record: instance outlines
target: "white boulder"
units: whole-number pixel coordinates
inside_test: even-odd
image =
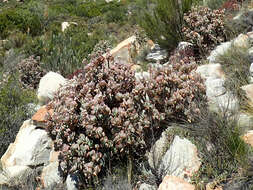
[[[207,57],[207,59],[209,62],[210,63],[217,63],[219,62],[218,58],[220,55],[224,55],[231,47],[232,46],[232,42],[230,41],[228,42],[222,43],[222,44],[218,46],[211,52],[209,57]]]
[[[46,131],[42,129],[38,129],[32,124],[31,120],[28,120],[23,123],[16,137],[15,142],[10,144],[7,150],[1,159],[2,167],[3,171],[9,179],[15,178],[16,177],[21,176],[33,167],[36,167],[47,163],[48,162],[51,149],[51,145],[52,141],[48,136]]]
[[[225,81],[224,79],[217,78],[213,78],[209,77],[205,82],[206,88],[206,94],[208,98],[217,97],[222,95],[226,93],[226,88],[224,87]]]
[[[62,22],[61,24],[62,32],[63,32],[72,24],[73,25],[77,25],[77,23],[75,22]]]
[[[45,189],[54,189],[57,185],[62,183],[63,180],[61,176],[60,175],[58,168],[58,162],[53,162],[43,168],[40,179],[42,186]]]
[[[218,64],[207,64],[198,66],[196,70],[196,73],[200,74],[203,79],[206,79],[210,77],[213,78],[225,78],[225,74],[222,68],[221,64],[217,63]]]
[[[38,93],[37,98],[38,96],[39,103],[40,105],[44,105],[48,103],[51,99],[52,100],[57,90],[66,83],[66,79],[64,77],[57,73],[53,72],[49,72],[44,76],[42,77],[39,84]]]
[[[199,170],[201,163],[199,158],[197,154],[197,147],[188,140],[184,138],[185,139],[181,139],[179,136],[175,136],[175,137],[169,149],[165,154],[161,162],[159,169],[159,173],[164,177],[167,175],[171,175],[179,177],[188,181],[191,176],[196,172]]]

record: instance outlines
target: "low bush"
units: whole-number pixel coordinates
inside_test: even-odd
[[[245,101],[245,95],[241,87],[248,84],[250,81],[250,74],[249,69],[251,64],[250,57],[248,53],[247,48],[240,48],[234,47],[232,46],[224,55],[220,55],[218,58],[218,62],[222,65],[227,78],[226,82],[225,80],[225,85],[227,89],[231,91],[233,94],[237,96],[241,106],[245,104],[244,99]]]
[[[154,135],[157,139],[164,129],[165,124],[172,121],[193,122],[192,114],[198,112],[198,105],[194,102],[197,100],[205,100],[203,94],[205,90],[203,83],[199,76],[192,71],[197,67],[191,60],[186,57],[181,62],[177,59],[168,66],[161,69],[153,69],[151,73],[151,78],[147,80],[136,81],[134,74],[129,65],[116,63],[109,57],[100,57],[93,60],[88,64],[84,68],[85,77],[81,75],[71,80],[68,85],[60,89],[56,96],[48,106],[54,109],[54,114],[48,118],[47,127],[50,135],[54,141],[54,149],[60,151],[59,160],[63,176],[78,171],[84,179],[84,186],[87,186],[94,179],[103,173],[99,172],[104,169],[107,162],[111,162],[120,158],[128,158],[130,169],[132,164],[131,160],[144,155],[146,149],[150,147],[149,137],[151,128],[155,131]]]
[[[184,39],[182,33],[184,14],[188,12],[193,4],[198,2],[198,0],[182,0],[180,4],[178,0],[159,0],[153,5],[156,7],[150,7],[139,20],[140,25],[145,31],[150,39],[157,43],[162,47],[167,49],[171,51],[172,50],[177,47],[177,44]]]
[[[201,56],[205,56],[206,54],[210,52],[210,50],[214,49],[216,45],[221,43],[222,42],[226,41],[225,25],[224,22],[225,18],[225,14],[224,10],[212,10],[206,7],[193,7],[190,12],[185,14],[184,17],[184,26],[182,29],[184,40],[193,44]]]
[[[84,3],[77,8],[76,12],[77,16],[85,17],[90,18],[97,17],[95,16],[100,16],[102,13],[100,7],[99,7],[97,2],[92,2],[86,3],[86,2]]]
[[[5,82],[1,84],[0,89],[0,136],[2,140],[0,142],[0,155],[3,155],[7,149],[10,143],[14,142],[17,133],[19,129],[23,122],[32,116],[26,113],[31,113],[31,110],[28,110],[27,104],[34,102],[36,96],[35,92],[21,89],[20,85],[17,78],[15,77],[16,73],[14,74],[9,74]]]
[[[223,185],[231,182],[232,181],[247,181],[248,177],[247,172],[249,168],[250,159],[252,158],[252,148],[244,142],[241,137],[241,133],[240,129],[238,125],[238,115],[229,113],[223,110],[218,113],[207,111],[205,107],[199,116],[199,121],[193,125],[190,129],[190,135],[195,138],[195,143],[198,147],[198,151],[202,153],[198,155],[201,155],[202,165],[199,171],[193,178],[193,182],[197,185],[197,189],[201,189],[201,187],[205,187],[206,183],[212,182],[214,186],[217,185]]]
[[[19,30],[24,33],[29,34],[33,36],[41,34],[43,30],[43,24],[40,17],[36,13],[29,11],[31,10],[20,8],[11,8],[5,10],[0,13],[0,36],[3,40],[4,39],[10,34],[10,31],[15,30]]]
[[[43,63],[44,64],[40,66],[47,71],[52,71],[59,72],[65,77],[69,75],[74,72],[82,66],[82,62],[83,58],[88,57],[88,54],[92,52],[92,50],[95,45],[103,36],[88,36],[86,26],[80,26],[76,27],[70,28],[63,33],[60,32],[58,33],[51,32],[46,35],[32,39],[30,39],[29,44],[25,45],[24,48],[26,54],[31,55],[40,56]]]
[[[40,63],[40,59],[39,57],[35,58],[34,56],[30,56],[29,58],[23,60],[18,64],[19,76],[19,80],[23,88],[37,89],[38,86],[41,78],[46,74],[46,71],[41,68]]]

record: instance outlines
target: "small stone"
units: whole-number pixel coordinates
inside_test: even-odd
[[[68,175],[66,181],[67,190],[78,190],[78,186],[79,180],[78,176],[74,174],[70,174],[72,175]]]
[[[158,190],[194,190],[195,188],[195,186],[189,183],[178,177],[172,176],[165,176],[162,182],[159,186]]]
[[[48,109],[46,108],[48,107],[44,106],[42,107],[32,116],[32,120],[36,122],[42,122],[42,123],[46,122],[46,118],[47,114],[48,114],[52,115],[53,113],[53,109]]]
[[[156,190],[157,188],[151,185],[144,183],[140,185],[139,190]]]
[[[245,85],[240,88],[245,91],[246,95],[249,100],[249,101],[253,103],[253,84],[247,84],[249,85]]]
[[[244,141],[246,143],[252,146],[253,148],[253,130],[251,130],[247,132],[242,138]]]
[[[242,34],[241,33],[238,37],[233,40],[233,43],[234,47],[239,48],[249,48],[250,46],[249,42],[249,38],[248,35]]]
[[[75,22],[62,22],[61,27],[62,28],[62,32],[64,32],[69,26],[74,25],[79,25]]]
[[[175,176],[180,177],[187,180],[196,172],[199,170],[201,164],[200,159],[198,156],[197,147],[188,140],[184,138],[182,140],[179,136],[175,136],[173,141],[169,149],[165,154],[163,158],[158,171],[159,173],[163,173],[163,176],[167,175],[171,175]]]
[[[141,80],[145,79],[146,80],[150,78],[150,73],[146,72],[137,72],[139,73],[135,73],[135,76],[136,80]]]
[[[54,189],[54,187],[61,183],[63,179],[61,177],[58,169],[59,163],[57,162],[53,162],[43,168],[41,175],[40,180],[41,183],[43,188],[48,189]]]
[[[163,61],[166,57],[167,59],[168,53],[166,50],[161,49],[159,45],[157,44],[156,43],[154,47],[151,51],[146,57],[146,60],[150,62],[158,62]]]

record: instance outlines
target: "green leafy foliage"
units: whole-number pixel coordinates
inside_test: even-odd
[[[191,136],[195,137],[195,141],[198,146],[198,150],[201,152],[202,166],[199,172],[194,176],[193,180],[196,184],[198,190],[204,183],[204,187],[210,181],[220,185],[225,184],[232,181],[243,181],[248,178],[246,171],[249,169],[250,158],[252,157],[252,148],[244,142],[241,136],[241,131],[238,125],[238,117],[236,114],[230,115],[232,114],[225,111],[220,111],[220,113],[216,113],[208,111],[203,110],[199,116],[199,122],[194,125],[194,129],[196,126],[198,130],[193,130],[190,132]]]
[[[29,115],[30,111],[27,105],[28,103],[32,103],[35,99],[35,93],[31,91],[21,89],[17,79],[14,74],[10,74],[5,78],[4,82],[2,81],[0,85],[0,136],[2,140],[0,142],[0,155],[2,155],[7,149],[10,143],[14,142],[17,133],[24,120],[25,120],[32,115]],[[3,75],[1,74],[2,79]]]
[[[42,68],[47,71],[51,71],[60,72],[63,76],[67,76],[72,73],[76,70],[81,67],[83,58],[88,56],[88,55],[92,50],[95,45],[102,36],[88,36],[85,31],[84,27],[80,26],[81,27],[72,28],[68,29],[65,33],[51,33],[47,36],[41,37],[36,38],[30,41],[24,48],[27,53],[33,55],[40,56],[43,63]]]
[[[188,12],[193,4],[199,2],[196,0],[182,0],[181,3],[177,0],[159,0],[154,4],[155,8],[149,8],[140,19],[140,24],[146,32],[149,38],[156,42],[161,46],[169,50],[173,50],[179,42],[183,40],[182,31],[183,25],[183,21],[184,13]]]
[[[224,70],[228,80],[225,81],[225,85],[227,89],[229,89],[232,93],[238,97],[241,106],[245,105],[245,94],[241,87],[248,84],[250,81],[250,76],[249,69],[251,64],[250,57],[248,53],[247,48],[239,48],[232,46],[224,55],[220,55],[218,58],[218,62],[223,65]]]
[[[43,30],[43,23],[41,19],[37,13],[32,11],[27,8],[8,8],[10,9],[3,10],[0,14],[0,37],[3,39],[7,37],[10,33],[10,31],[15,30],[15,29],[21,31],[21,32],[29,34],[33,36],[41,34]]]

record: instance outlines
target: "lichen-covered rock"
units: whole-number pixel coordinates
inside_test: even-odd
[[[242,137],[245,142],[253,147],[253,130],[248,131],[245,135],[242,136],[244,137]]]
[[[153,168],[157,168],[159,166],[159,162],[162,160],[163,156],[169,147],[170,140],[167,134],[167,131],[171,129],[169,127],[168,130],[164,131],[161,136],[155,143],[151,148],[150,152],[148,154],[148,161],[149,165]]]
[[[183,179],[189,180],[188,177],[190,177],[196,172],[197,172],[200,167],[201,163],[199,158],[197,154],[197,150],[196,146],[186,139],[182,139],[178,136],[175,136],[175,137],[169,149],[165,154],[160,165],[159,169],[159,173],[163,174],[163,178],[167,175],[171,175],[179,177]]]
[[[200,74],[203,79],[206,79],[210,77],[213,78],[225,78],[225,74],[222,68],[221,64],[217,63],[218,64],[207,64],[199,66],[198,67],[196,70],[196,72]]]
[[[58,168],[59,167],[59,163],[57,162],[53,162],[43,168],[40,179],[41,184],[44,189],[51,189],[53,190],[58,184],[62,183],[63,180],[61,176],[60,175]]]
[[[49,101],[53,99],[55,93],[60,87],[66,83],[66,79],[64,77],[57,73],[53,72],[50,72],[41,78],[39,85],[38,92],[38,97],[37,95],[40,104],[43,105],[44,105],[49,102]]]
[[[51,114],[53,114],[53,110],[51,109],[49,109],[45,106],[44,106],[40,108],[32,117],[33,122],[38,123],[42,123],[46,122],[47,118],[47,114],[53,115]]]
[[[218,79],[209,77],[205,82],[206,88],[206,94],[208,98],[220,96],[226,93],[226,88],[224,86],[225,81],[224,79],[216,78]]]
[[[239,110],[239,102],[237,97],[230,92],[226,92],[226,93],[220,96],[212,97],[210,97],[208,98],[210,109],[211,110],[218,112],[221,111],[227,111],[234,112]]]
[[[218,59],[217,58],[221,55],[225,54],[231,47],[232,46],[232,42],[230,40],[229,42],[221,43],[222,44],[218,46],[211,52],[209,57],[207,57],[207,59],[209,62],[210,63],[218,63]]]
[[[132,36],[118,44],[117,46],[110,51],[110,53],[114,58],[116,62],[120,62],[126,64],[133,63],[133,61],[131,55],[133,51],[138,52],[139,49],[137,39],[136,41],[136,36]]]
[[[32,168],[46,164],[48,161],[51,148],[52,141],[48,136],[46,131],[41,129],[37,129],[35,125],[32,124],[31,120],[28,120],[23,123],[16,137],[15,142],[10,144],[7,150],[1,159],[2,168],[6,177],[11,180],[12,179],[21,176],[30,172],[32,172]]]
[[[209,57],[207,57],[207,59],[209,62],[210,63],[219,63],[219,61],[218,57],[225,54],[227,52],[232,48],[249,48],[250,46],[250,39],[249,35],[240,34],[239,36],[232,40],[227,42],[222,43],[218,46],[211,52]]]
[[[247,97],[250,102],[253,103],[253,84],[247,84],[249,85],[245,85],[240,88],[245,91]]]
[[[249,48],[250,46],[249,36],[244,34],[241,34],[233,40],[233,46],[237,48]]]

